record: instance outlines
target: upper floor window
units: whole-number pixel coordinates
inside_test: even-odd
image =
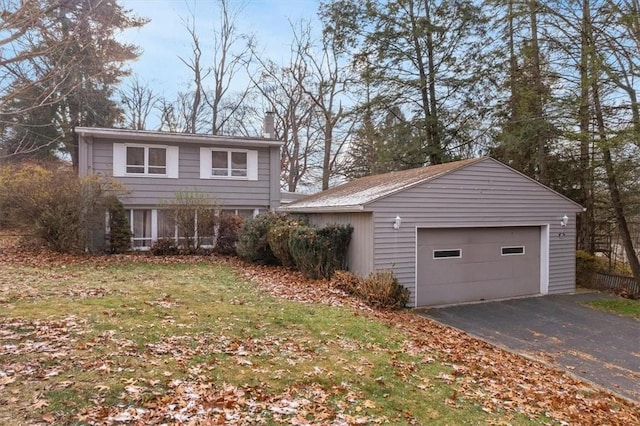
[[[178,178],[178,147],[159,145],[150,145],[119,143],[113,143],[113,176],[142,176],[155,177]]]
[[[200,148],[200,178],[205,179],[228,178],[232,179],[257,180],[258,176],[257,151],[249,150],[223,149],[215,148]]]
[[[137,146],[126,146],[126,172],[133,174],[153,174],[166,175],[166,148],[139,147]]]
[[[226,151],[212,150],[212,176],[243,177],[247,176],[247,151]]]

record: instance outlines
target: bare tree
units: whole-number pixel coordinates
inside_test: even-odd
[[[334,43],[333,35],[329,34],[325,36],[319,49],[314,43],[311,36],[311,28],[309,24],[301,23],[299,32],[294,29],[294,43],[306,72],[293,75],[302,91],[306,94],[314,105],[316,123],[320,127],[323,143],[321,169],[322,190],[328,189],[330,184],[330,178],[335,175],[350,131],[338,138],[337,131],[347,120],[351,113],[342,103],[342,99],[346,96],[350,76],[347,68],[341,60],[339,52]]]
[[[200,107],[197,111],[193,111],[194,99],[194,93],[191,91],[187,92],[178,92],[174,100],[169,100],[165,98],[161,98],[159,102],[160,118],[160,129],[166,131],[181,133],[202,133],[207,123],[208,114],[205,108]],[[193,125],[195,121],[195,132]]]
[[[273,112],[275,116],[275,138],[282,141],[284,145],[281,151],[282,178],[284,189],[291,192],[299,190],[300,186],[311,183],[309,173],[312,166],[313,159],[319,151],[318,136],[317,131],[313,128],[311,119],[315,107],[298,82],[308,73],[300,50],[291,45],[289,64],[281,66],[270,60],[263,60],[254,50],[255,60],[259,65],[259,77],[252,79],[256,89],[262,96],[266,104],[263,108]]]
[[[126,88],[119,91],[120,102],[123,109],[123,124],[130,129],[139,130],[147,130],[147,120],[153,110],[157,107],[160,102],[160,98],[156,95],[148,84],[140,81],[138,76],[134,76]]]
[[[233,92],[242,80],[239,76],[239,71],[249,70],[251,37],[238,32],[236,25],[242,7],[232,9],[230,0],[218,0],[219,12],[219,22],[213,33],[213,58],[211,66],[207,66],[206,51],[203,50],[194,11],[188,19],[183,19],[183,24],[191,39],[191,51],[189,57],[179,57],[180,61],[188,68],[190,75],[190,90],[178,94],[174,101],[163,100],[161,120],[161,128],[176,131],[191,133],[203,133],[222,134],[228,126],[232,132],[242,132],[246,130],[235,115],[246,116],[250,109],[245,104],[249,91],[249,84],[243,89]]]
[[[198,117],[203,106],[203,94],[204,96],[203,80],[211,73],[211,69],[203,69],[201,62],[202,52],[199,39],[195,26],[195,16],[192,15],[191,19],[183,22],[191,38],[192,56],[187,59],[179,56],[179,58],[189,69],[192,73],[193,83],[193,89],[190,98],[191,102],[187,109],[182,112],[188,114],[187,121],[186,133],[198,133]]]
[[[211,134],[221,134],[228,121],[241,107],[249,92],[248,86],[231,102],[225,102],[230,100],[230,91],[239,71],[247,68],[247,63],[251,57],[250,47],[251,43],[251,37],[238,32],[237,25],[242,6],[230,7],[230,0],[217,0],[219,9],[219,28],[214,31],[213,62],[211,70],[213,81],[213,89],[205,93],[205,101],[211,109]]]

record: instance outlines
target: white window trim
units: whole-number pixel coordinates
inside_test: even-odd
[[[462,249],[460,248],[449,248],[445,249],[434,249],[432,253],[433,259],[436,260],[454,259],[458,259],[462,258]],[[445,251],[458,251],[460,255],[456,256],[436,257],[435,253],[438,252],[443,252]]]
[[[200,179],[241,180],[258,181],[258,151],[242,149],[222,148],[216,148],[202,147],[200,150]],[[247,176],[230,176],[232,168],[228,168],[228,175],[225,176],[213,175],[212,160],[212,152],[226,152],[230,156],[232,152],[247,153]]]
[[[157,178],[172,178],[177,179],[179,176],[179,148],[176,146],[149,144],[123,143],[113,143],[113,175],[117,177],[134,177]],[[144,173],[131,173],[127,172],[127,147],[145,148],[145,156]],[[149,164],[148,163],[148,152],[149,148],[156,148],[165,149],[166,153],[166,174],[158,174],[148,173]]]
[[[517,246],[513,245],[515,246],[505,246],[501,247],[501,256],[520,256],[525,255],[525,246]],[[519,249],[520,248],[522,249],[522,253],[504,253],[503,250],[507,248],[510,249],[517,248]]]
[[[129,220],[130,230],[132,235],[131,240],[132,249],[135,251],[149,251],[153,242],[157,240],[157,209],[138,209],[130,208],[129,211]],[[135,234],[134,229],[134,211],[138,211],[141,210],[149,210],[151,215],[151,237],[134,237]],[[147,242],[151,244],[144,246],[135,246],[137,241]]]

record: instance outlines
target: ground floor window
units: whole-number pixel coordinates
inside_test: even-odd
[[[220,213],[227,215],[238,216],[242,218],[244,220],[256,217],[259,213],[259,209],[223,209]]]
[[[217,225],[220,215],[230,215],[241,216],[244,220],[254,217],[259,213],[259,209],[190,210],[158,209],[127,209],[126,214],[130,224],[132,235],[132,245],[135,250],[149,250],[154,242],[160,239],[173,239],[178,246],[188,248],[212,248],[216,244],[218,229]]]
[[[134,249],[146,249],[150,248],[153,241],[154,240],[152,232],[152,209],[133,209],[127,211],[132,234],[132,245]]]

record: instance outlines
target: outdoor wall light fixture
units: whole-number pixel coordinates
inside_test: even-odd
[[[561,219],[560,224],[561,228],[563,228],[563,229],[567,226],[569,219],[569,217],[565,214]],[[565,237],[566,235],[566,233],[565,232],[561,232],[557,235],[561,238]]]
[[[402,220],[400,216],[396,216],[395,220],[393,224],[393,228],[397,230],[400,228]]]

